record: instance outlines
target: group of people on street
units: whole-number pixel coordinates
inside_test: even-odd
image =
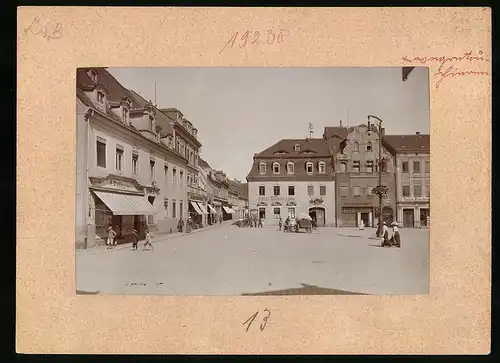
[[[107,249],[111,249],[117,246],[118,233],[110,225],[108,228],[108,237],[106,243]],[[152,238],[151,234],[149,229],[145,229],[145,240],[143,248],[144,251],[149,246],[153,251]],[[138,231],[135,229],[133,229],[133,239],[132,244],[133,250],[137,250],[139,241],[140,240]]]
[[[386,222],[383,222],[383,240],[381,246],[384,247],[401,247],[401,243],[399,231],[397,222],[393,222],[391,223],[392,229],[392,235],[390,239],[389,236],[389,229]]]
[[[256,215],[252,216],[248,216],[247,221],[247,225],[250,227],[255,227],[262,228],[263,226],[263,222],[261,217],[257,217]]]

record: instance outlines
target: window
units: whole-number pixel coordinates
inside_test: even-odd
[[[127,108],[123,108],[122,112],[123,120],[126,124],[128,121],[128,116],[129,112]]]
[[[296,218],[295,217],[295,208],[288,208],[288,216],[292,219]]]
[[[168,217],[168,199],[165,199],[164,202],[164,217]]]
[[[421,197],[422,195],[422,190],[421,185],[414,185],[414,197]]]
[[[264,219],[266,218],[266,209],[264,208],[259,208],[259,218]]]
[[[174,184],[178,183],[177,182],[177,172],[175,168],[174,168],[172,172],[173,185]]]
[[[280,187],[278,186],[274,186],[274,196],[279,196],[280,194]]]
[[[123,154],[124,152],[123,147],[117,145],[116,150],[116,170],[118,171],[122,171],[123,169]]]
[[[280,172],[280,164],[278,162],[274,162],[273,165],[273,173],[275,174],[279,174]]]
[[[148,215],[147,218],[148,224],[153,224],[154,222],[154,215]],[[148,196],[148,200],[151,205],[154,206],[155,197],[153,196]]]
[[[306,170],[308,174],[312,174],[313,172],[313,163],[311,162],[307,162],[306,165]]]
[[[182,199],[179,203],[179,214],[182,219],[183,216],[183,203]]]
[[[426,173],[430,173],[430,161],[425,161],[425,171]]]
[[[183,180],[183,175],[184,175],[183,171],[180,171],[179,176],[179,181],[182,186]],[[182,216],[182,213],[181,214]]]
[[[353,161],[352,164],[352,168],[353,172],[360,172],[360,161]]]
[[[99,91],[97,93],[97,100],[99,104],[104,104],[104,102],[105,96],[103,92]]]
[[[426,181],[426,189],[427,197],[431,198],[430,197],[430,182],[428,181]]]
[[[294,151],[300,151],[300,143],[299,145],[298,143],[294,145]]]
[[[402,164],[402,168],[404,173],[408,173],[409,169],[408,166],[408,162],[406,161],[405,160]]]
[[[387,170],[387,164],[385,160],[382,160],[380,163],[380,167],[382,172],[386,172]]]
[[[168,181],[168,165],[164,165],[164,175],[165,183],[169,182]]]
[[[308,196],[313,196],[314,194],[314,186],[310,185],[308,187]]]
[[[155,178],[155,162],[154,160],[150,160],[150,178],[153,179]]]
[[[319,172],[321,173],[325,173],[325,162],[319,162]]]
[[[408,185],[406,185],[402,187],[402,193],[403,197],[409,197],[410,195],[410,186]]]
[[[265,186],[259,186],[259,196],[265,196]]]
[[[104,140],[102,141],[98,140],[96,146],[97,144],[97,166],[101,167],[106,168],[106,144]]]
[[[137,174],[138,170],[138,160],[139,156],[138,154],[134,152],[132,155],[132,172],[133,174]]]
[[[348,191],[348,189],[349,191],[348,186],[344,185],[345,186],[340,186],[340,196],[343,197],[347,197],[349,195]]]
[[[373,162],[372,160],[368,160],[367,162],[366,160],[366,172],[372,173],[373,171]]]
[[[355,142],[353,144],[353,151],[355,152],[359,152],[359,143]]]
[[[346,172],[347,166],[346,162],[341,162],[340,165],[340,172]]]
[[[197,188],[198,186],[198,177],[196,176],[194,176],[194,184]]]
[[[369,186],[367,187],[366,188],[366,194],[368,197],[372,197],[375,195],[371,192],[373,191],[373,187]]]
[[[413,164],[413,173],[420,173],[420,162],[418,161],[414,161]]]
[[[326,186],[320,186],[320,196],[326,196]]]
[[[265,162],[260,162],[259,166],[259,170],[260,174],[266,174],[266,166]]]
[[[290,163],[287,163],[287,170],[288,174],[294,174],[294,164],[292,162],[288,162]]]
[[[361,195],[360,188],[359,186],[354,186],[353,189],[353,196],[359,196]]]
[[[366,151],[372,151],[372,144],[371,142],[367,142],[366,147]]]
[[[98,76],[96,71],[94,70],[90,70],[88,73],[90,77],[94,83],[97,83],[98,79]]]
[[[172,217],[175,218],[176,218],[176,202],[174,199],[172,202]]]
[[[294,186],[288,186],[288,194],[289,196],[293,196],[295,195],[294,191],[295,192]]]
[[[280,212],[281,208],[277,207],[273,208],[274,219],[279,219],[280,217]]]

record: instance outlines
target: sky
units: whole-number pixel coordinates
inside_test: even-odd
[[[387,134],[402,134],[429,133],[429,78],[427,68],[415,68],[410,74],[407,81],[403,82],[401,67],[371,68],[201,68],[108,68],[109,72],[124,86],[137,92],[146,99],[155,101],[155,81],[156,85],[156,103],[159,108],[178,108],[198,130],[198,136],[202,146],[200,155],[213,169],[222,169],[228,176],[244,182],[252,166],[254,154],[262,151],[284,138],[304,138],[309,136],[308,125],[313,124],[313,138],[322,137],[324,126],[338,126],[341,119],[344,126],[355,126],[367,122],[367,115],[374,115],[382,119]]]

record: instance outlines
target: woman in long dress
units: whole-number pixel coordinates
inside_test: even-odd
[[[400,236],[398,227],[398,223],[394,222],[393,225],[393,234],[392,238],[394,242],[394,246],[399,247],[400,247]]]

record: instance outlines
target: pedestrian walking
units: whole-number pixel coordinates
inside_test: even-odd
[[[361,218],[359,225],[359,230],[364,230],[364,222]]]
[[[399,247],[400,247],[400,236],[398,227],[398,223],[394,222],[393,225],[393,234],[392,238],[394,242],[394,246]]]
[[[258,222],[258,227],[260,228],[264,227],[263,226],[262,218],[260,216]]]
[[[143,252],[146,248],[146,246],[150,246],[152,251],[154,250],[153,248],[152,241],[152,237],[149,230],[147,228],[146,232],[145,241],[143,248]]]
[[[138,246],[139,238],[138,231],[135,229],[133,229],[133,249],[136,250],[137,250]]]
[[[183,217],[181,217],[178,222],[177,227],[178,232],[182,232],[184,227],[184,222],[182,218]]]
[[[278,223],[279,231],[281,231],[282,225],[282,219],[280,216]]]
[[[383,222],[383,241],[381,247],[390,246],[388,234],[388,228],[386,222]]]
[[[192,221],[191,217],[188,217],[188,219],[186,225],[186,233],[190,233],[192,229]]]
[[[109,226],[108,229],[108,234],[107,243],[108,249],[111,249],[114,245],[114,240],[117,235],[117,233],[113,230],[112,226]]]

